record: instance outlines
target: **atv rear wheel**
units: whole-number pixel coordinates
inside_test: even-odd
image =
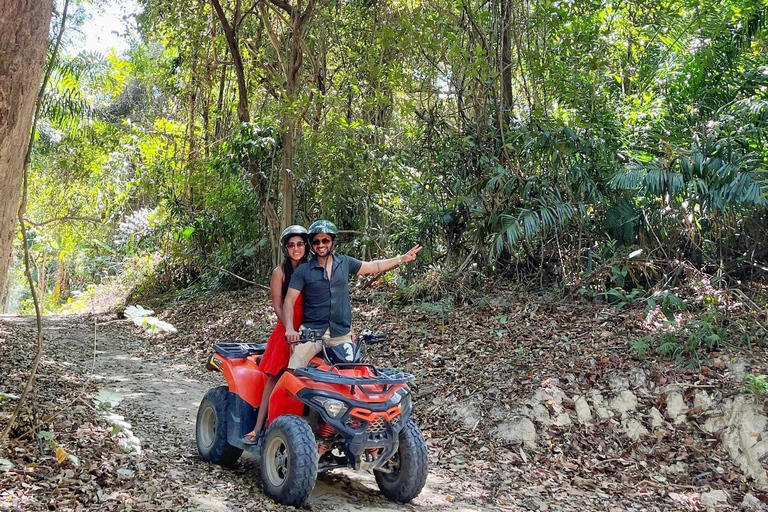
[[[405,503],[409,502],[419,495],[425,484],[428,471],[428,458],[425,440],[420,429],[410,420],[399,434],[399,449],[387,463],[386,471],[374,470],[375,479],[382,493],[388,498],[396,502]]]
[[[221,386],[209,390],[202,400],[198,411],[196,423],[196,442],[199,454],[203,460],[226,466],[234,465],[241,455],[242,450],[229,444],[227,440],[227,407],[229,392],[227,386]]]
[[[315,485],[318,465],[317,444],[311,428],[303,418],[293,415],[286,415],[277,418],[270,426],[265,435],[261,461],[261,474],[265,492],[269,497],[282,504],[297,506],[307,500]]]

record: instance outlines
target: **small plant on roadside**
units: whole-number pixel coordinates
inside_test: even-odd
[[[668,359],[674,359],[680,356],[683,347],[676,337],[671,333],[663,333],[659,336],[658,343],[658,351],[661,356]]]
[[[627,304],[640,301],[645,292],[641,289],[635,288],[630,292],[626,292],[623,288],[615,287],[606,291],[603,295],[606,302],[614,304],[619,310]]]
[[[98,409],[105,410],[113,409],[121,402],[125,395],[113,389],[108,388],[100,389],[94,400],[95,404]]]
[[[666,291],[662,291],[656,293],[648,299],[645,311],[646,316],[660,306],[661,311],[670,322],[675,322],[674,312],[686,311],[686,306],[683,300],[671,292]]]
[[[7,471],[13,467],[15,465],[8,459],[0,457],[0,473],[3,473]]]
[[[655,352],[664,359],[672,360],[681,365],[690,368],[700,368],[704,354],[720,348],[726,339],[725,333],[719,324],[719,315],[714,311],[707,311],[700,319],[692,321],[674,330],[663,331],[654,336],[646,336],[635,341],[631,348],[634,353],[641,357],[649,352]],[[674,326],[676,322],[667,322],[668,327]],[[677,302],[673,301],[669,304],[678,307]]]
[[[745,385],[739,390],[743,393],[750,394],[757,397],[761,397],[768,393],[768,376],[764,375],[758,375],[750,374],[745,377]]]
[[[36,434],[38,439],[42,443],[48,444],[55,454],[55,456],[59,464],[63,464],[66,460],[71,460],[75,466],[79,466],[81,462],[79,458],[76,456],[67,452],[55,439],[54,433],[47,431],[40,431]]]
[[[650,342],[654,339],[650,336],[644,336],[644,337],[637,339],[630,347],[632,351],[636,356],[641,358],[645,356],[650,352],[651,348]]]

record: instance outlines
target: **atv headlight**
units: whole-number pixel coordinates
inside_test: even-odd
[[[409,393],[408,395],[404,396],[398,405],[398,407],[403,415],[410,411],[411,407],[411,397]]]
[[[402,415],[411,409],[411,398],[409,390],[407,388],[403,388],[397,392],[393,395],[392,399],[395,404],[400,410]]]
[[[335,399],[322,397],[313,397],[312,400],[315,403],[323,407],[326,412],[330,417],[335,419],[340,417],[347,411],[348,407],[344,402]]]

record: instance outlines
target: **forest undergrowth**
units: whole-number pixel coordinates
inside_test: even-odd
[[[570,290],[531,293],[500,280],[476,283],[432,282],[426,288],[398,290],[379,282],[360,282],[353,294],[354,329],[387,332],[391,342],[371,349],[374,363],[406,369],[417,376],[414,390],[416,418],[427,438],[432,470],[451,480],[450,500],[532,510],[611,509],[609,503],[638,510],[700,510],[713,491],[726,491],[728,504],[742,503],[747,495],[768,503],[768,494],[727,455],[717,437],[702,431],[703,411],[691,405],[682,411],[683,422],[668,415],[652,429],[651,409],[666,411],[671,389],[678,390],[687,405],[703,389],[716,401],[741,396],[761,404],[766,404],[768,365],[766,330],[768,315],[759,295],[719,289],[697,280],[663,294],[611,303]],[[107,509],[185,509],[181,494],[149,490],[139,482],[150,473],[162,484],[181,461],[171,456],[137,457],[127,454],[119,441],[125,437],[103,421],[93,401],[101,389],[88,379],[88,366],[58,363],[56,350],[65,350],[66,344],[46,353],[37,388],[2,455],[3,470],[0,503],[18,503],[22,510],[42,509],[65,498],[87,510],[98,503]],[[265,288],[252,288],[174,301],[144,302],[179,330],[175,335],[152,333],[115,319],[114,312],[97,320],[143,339],[143,349],[155,359],[172,358],[196,368],[190,375],[199,378],[200,368],[215,342],[265,342],[275,319]],[[20,336],[14,324],[2,321],[3,360],[0,411],[5,419],[26,376],[32,336]],[[627,437],[627,414],[611,410],[604,418],[594,406],[588,421],[582,421],[578,397],[606,396],[606,404],[627,392],[635,398],[629,414],[644,424],[636,438]],[[524,409],[532,411],[533,439],[509,437],[508,426],[518,424]],[[183,462],[189,466],[189,438]]]

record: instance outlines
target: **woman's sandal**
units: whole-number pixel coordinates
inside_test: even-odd
[[[264,431],[257,433],[255,431],[251,431],[245,435],[242,439],[243,443],[249,445],[256,445],[260,442],[264,435]]]

